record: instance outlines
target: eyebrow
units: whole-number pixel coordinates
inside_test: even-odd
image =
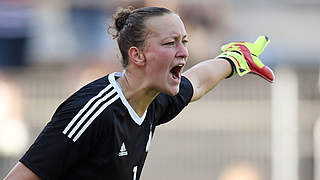
[[[180,35],[173,33],[175,34],[170,35],[167,37],[165,38],[172,38],[177,39]],[[186,34],[187,35],[183,35],[182,39],[186,39],[187,38],[188,40],[188,35]]]

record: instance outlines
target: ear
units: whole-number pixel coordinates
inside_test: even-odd
[[[138,47],[133,46],[131,47],[130,48],[128,52],[129,56],[129,58],[130,62],[136,64],[138,66],[144,66],[145,64],[145,57],[142,52],[142,51],[137,48]]]

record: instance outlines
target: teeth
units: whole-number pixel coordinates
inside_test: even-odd
[[[179,79],[177,78],[179,77],[174,74],[172,75],[174,79]]]
[[[179,64],[175,66],[175,68],[179,67],[180,68],[178,72],[178,69],[171,68],[173,69],[170,71],[170,72],[172,76],[173,79],[177,79],[178,80],[181,75],[182,72],[181,72],[184,65],[185,64]]]

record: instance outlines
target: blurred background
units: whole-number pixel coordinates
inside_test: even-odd
[[[320,0],[224,0],[147,0],[143,1],[105,0],[0,0],[0,180],[4,177],[32,143],[49,120],[60,103],[83,85],[110,72],[121,71],[120,58],[116,43],[107,32],[107,24],[111,24],[112,15],[118,7],[125,7],[129,5],[136,7],[160,5],[176,11],[182,18],[190,37],[188,68],[201,61],[218,55],[220,46],[227,42],[240,40],[253,41],[260,35],[267,35],[272,40],[261,56],[262,60],[273,68],[276,76],[276,83],[270,84],[255,75],[248,75],[242,78],[232,78],[224,81],[199,101],[191,104],[173,121],[157,128],[141,179],[146,180],[182,179],[187,180],[201,179],[234,180],[320,180],[320,58],[319,54],[320,30]]]

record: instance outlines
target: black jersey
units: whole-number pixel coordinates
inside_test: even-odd
[[[182,76],[179,93],[175,96],[171,96],[161,93],[152,102],[142,117],[138,116],[126,100],[116,80],[122,73],[112,73],[89,84],[80,89],[60,105],[57,109],[52,118],[29,149],[19,161],[30,169],[42,179],[65,179],[67,180],[78,179],[131,180],[138,180],[140,176],[147,155],[154,131],[156,126],[167,122],[174,118],[190,101],[193,94],[193,89],[190,81]]]

